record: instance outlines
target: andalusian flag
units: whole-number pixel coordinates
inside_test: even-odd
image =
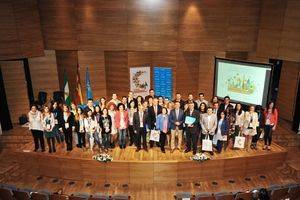
[[[90,79],[88,67],[86,69],[86,98],[89,99],[93,99],[92,89],[91,88]]]
[[[68,81],[66,73],[64,73],[64,98],[65,102],[69,107],[71,104],[71,100],[70,96],[69,87]]]
[[[83,100],[81,88],[81,84],[79,70],[79,64],[77,64],[77,69],[76,82],[75,97],[75,101],[76,105],[81,105],[83,104]]]

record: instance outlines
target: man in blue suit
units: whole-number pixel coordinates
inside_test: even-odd
[[[184,112],[181,108],[180,110],[180,103],[181,102],[177,101],[175,103],[175,107],[172,111],[171,109],[169,118],[171,133],[171,153],[173,153],[176,147],[175,142],[176,136],[178,139],[178,144],[177,148],[181,151],[181,145],[182,141],[184,116]]]

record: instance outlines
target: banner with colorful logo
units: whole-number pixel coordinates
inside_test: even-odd
[[[134,92],[135,96],[139,96],[139,95],[144,97],[147,96],[150,88],[150,79],[151,81],[150,74],[150,68],[149,66],[146,66],[142,67],[131,67],[130,70],[130,90]]]

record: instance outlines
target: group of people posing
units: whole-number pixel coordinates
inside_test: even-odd
[[[28,114],[29,126],[34,139],[35,149],[36,152],[41,147],[41,151],[45,151],[44,137],[46,138],[49,150],[49,153],[56,152],[56,142],[64,147],[66,143],[66,151],[72,151],[75,142],[78,148],[87,148],[93,151],[96,145],[101,150],[107,151],[117,145],[123,150],[127,145],[131,146],[135,144],[137,153],[143,148],[146,152],[150,148],[156,146],[160,147],[161,152],[165,153],[165,147],[168,146],[172,153],[177,149],[186,153],[191,151],[196,155],[198,145],[202,140],[206,139],[212,140],[215,147],[215,151],[219,153],[224,149],[229,148],[233,148],[235,137],[240,136],[245,136],[245,150],[257,149],[257,143],[263,130],[264,130],[264,150],[270,150],[272,139],[272,132],[276,129],[278,118],[278,112],[273,101],[269,103],[266,108],[252,105],[246,106],[236,102],[234,107],[230,100],[229,96],[224,97],[222,104],[216,96],[210,102],[206,100],[203,93],[199,93],[199,99],[194,99],[191,93],[186,101],[183,100],[180,93],[176,93],[174,101],[160,96],[156,96],[154,90],[150,88],[149,95],[144,98],[141,95],[135,98],[133,92],[129,91],[128,96],[123,96],[120,101],[115,93],[112,95],[112,99],[108,101],[104,97],[100,98],[99,102],[95,105],[92,99],[88,100],[86,106],[76,106],[73,102],[71,106],[57,102],[53,102],[50,106],[45,104],[40,110],[36,105],[32,105]],[[148,140],[152,130],[160,131],[159,142]],[[185,149],[182,148],[185,141]]]

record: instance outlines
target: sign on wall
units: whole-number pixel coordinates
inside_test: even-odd
[[[154,79],[154,88],[156,95],[166,97],[164,98],[172,99],[173,93],[172,95],[173,89],[173,81],[172,68],[168,67],[154,67],[153,77]]]
[[[135,96],[139,96],[139,95],[144,97],[149,94],[148,93],[150,88],[150,67],[148,66],[144,66],[146,67],[131,67],[130,70],[130,90],[134,92]]]

